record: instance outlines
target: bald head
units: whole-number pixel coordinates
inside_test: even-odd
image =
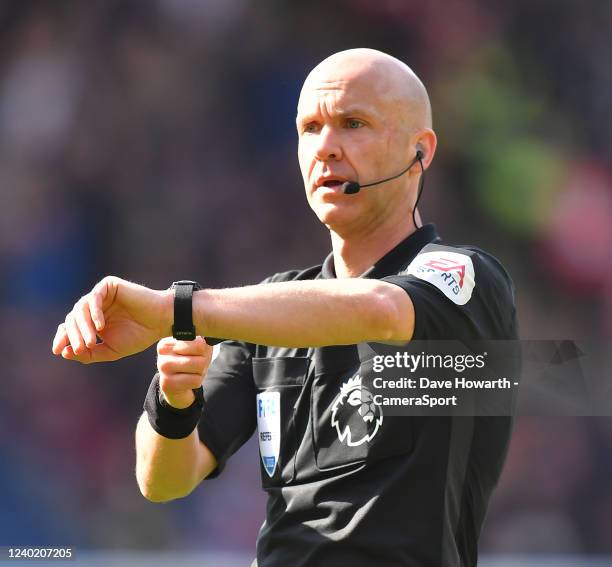
[[[432,128],[432,116],[429,98],[424,85],[413,71],[403,62],[385,53],[370,48],[358,48],[335,53],[318,64],[310,73],[304,83],[300,97],[300,102],[314,91],[320,91],[337,88],[353,87],[362,89],[382,103],[392,105],[396,119],[410,129]],[[298,114],[300,108],[298,103]]]
[[[431,110],[427,93],[421,81],[408,66],[393,57],[373,49],[353,49],[334,54],[323,61],[310,72],[303,85],[297,109],[298,157],[309,203],[321,221],[344,238],[350,234],[369,233],[381,226],[404,233],[406,212],[414,210],[419,178],[434,157],[437,137],[431,127]],[[384,187],[360,192],[355,196],[344,195],[342,187],[348,181],[368,185],[386,178]],[[423,156],[416,165],[415,159],[417,155]]]

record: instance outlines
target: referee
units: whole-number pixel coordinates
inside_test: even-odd
[[[85,363],[113,360],[142,351],[158,341],[158,369],[145,400],[145,411],[137,427],[137,479],[144,496],[156,502],[187,496],[203,479],[218,477],[231,455],[257,431],[259,443],[262,486],[269,496],[266,517],[257,541],[257,567],[297,567],[476,566],[477,543],[490,495],[499,477],[510,439],[511,417],[384,417],[363,380],[361,346],[367,343],[404,344],[411,340],[446,340],[517,339],[513,284],[498,260],[478,248],[444,243],[432,224],[423,225],[416,209],[424,174],[434,156],[437,142],[427,92],[418,77],[403,62],[370,48],[335,53],[313,69],[303,85],[297,109],[298,157],[309,205],[331,234],[332,251],[318,267],[275,274],[256,286],[215,290],[184,280],[163,291],[153,290],[109,275],[78,301],[59,328],[53,343],[54,354]],[[220,342],[219,354],[211,364],[211,343]]]

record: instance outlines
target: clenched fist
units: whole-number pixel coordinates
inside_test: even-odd
[[[169,337],[164,338],[159,341],[157,347],[158,358],[157,365],[160,376],[160,389],[168,404],[179,409],[185,408],[191,405],[195,398],[193,391],[201,386],[206,371],[211,362],[213,347],[209,346],[202,337],[198,336],[194,341],[182,341]]]

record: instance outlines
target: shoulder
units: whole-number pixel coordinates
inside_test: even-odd
[[[396,275],[384,279],[403,288],[411,298],[415,312],[415,330],[413,339],[462,337],[510,339],[517,337],[517,325],[514,286],[508,273],[500,261],[491,254],[475,246],[438,243],[427,245]]]
[[[500,261],[494,256],[478,247],[471,245],[456,245],[445,243],[426,245],[400,274],[413,276],[436,287],[455,303],[459,305],[464,305],[469,302],[475,292],[488,295],[491,291],[496,295],[502,294],[513,300],[514,296],[514,287],[511,277]]]

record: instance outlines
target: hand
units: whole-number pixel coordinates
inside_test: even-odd
[[[205,374],[211,362],[213,347],[209,346],[201,336],[192,341],[182,341],[169,337],[164,338],[159,341],[157,347],[158,356],[157,365],[160,376],[160,389],[168,404],[180,410],[191,405],[195,399],[193,391],[201,386]]]
[[[171,334],[171,322],[173,318],[173,294],[172,290],[156,291],[109,275],[100,281],[91,292],[81,298],[59,326],[53,342],[52,352],[66,359],[87,363],[116,360],[145,350],[161,337]],[[103,341],[97,343],[97,336]]]

